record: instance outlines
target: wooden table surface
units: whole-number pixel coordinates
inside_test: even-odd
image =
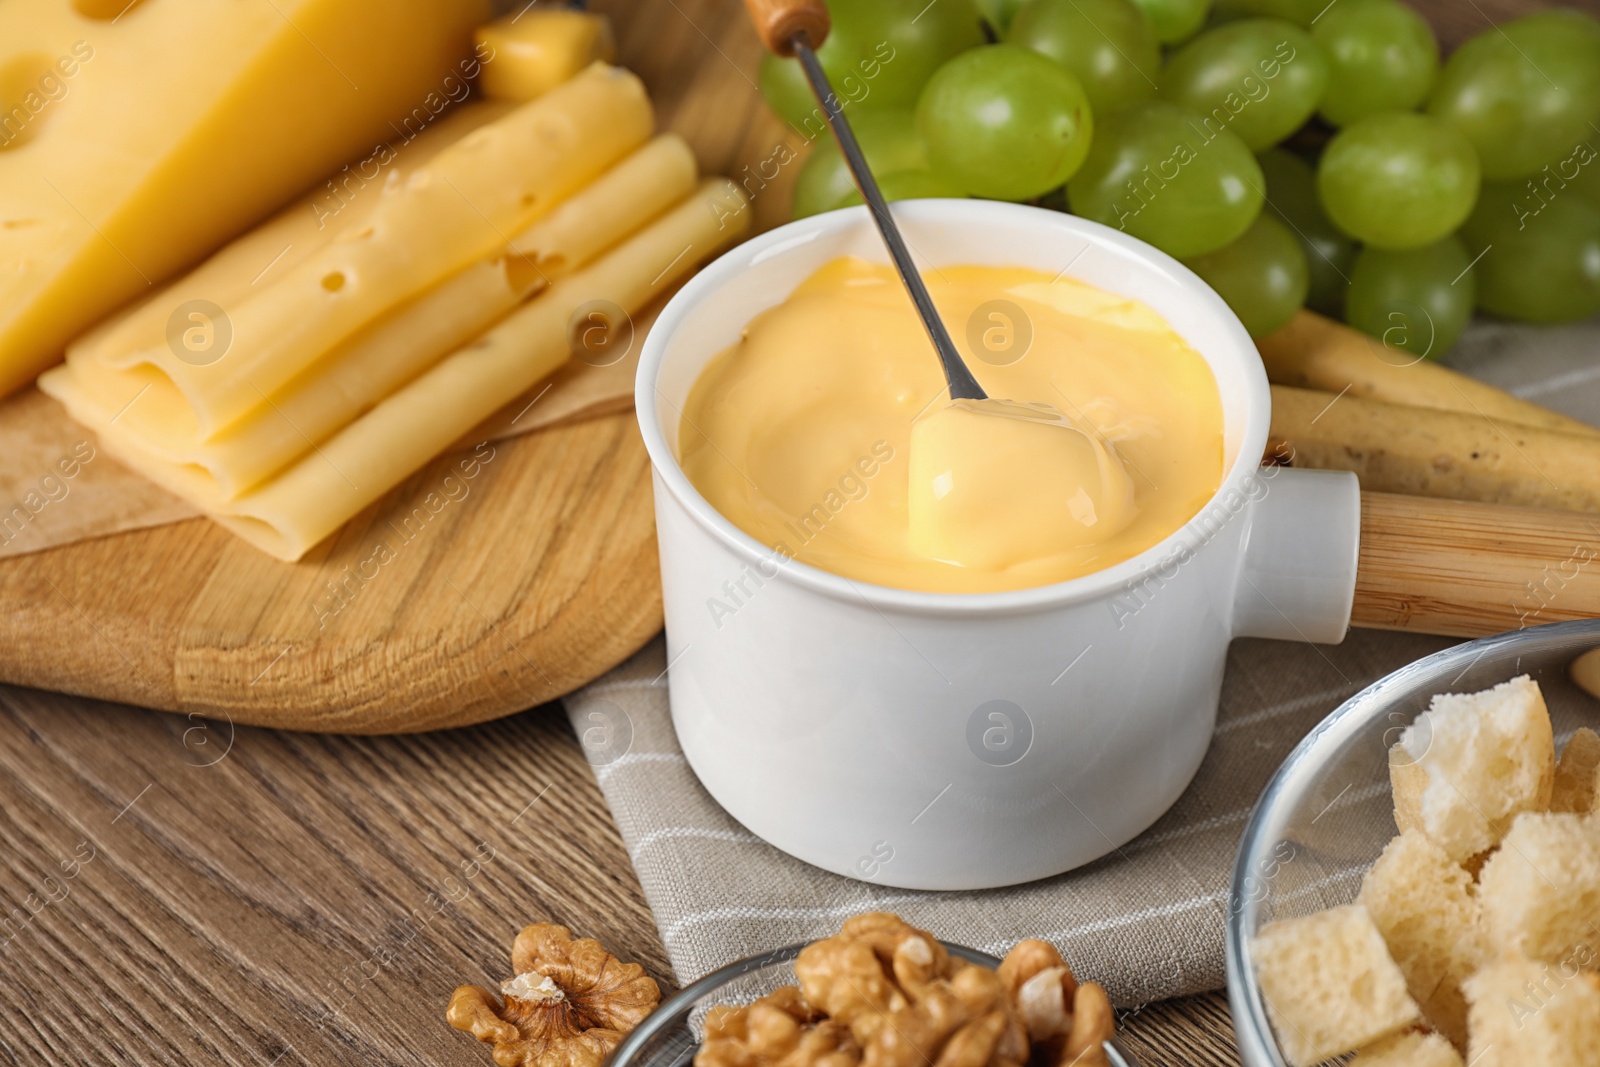
[[[451,732],[399,737],[353,738],[273,732],[0,686],[0,963],[6,1011],[0,1013],[0,1063],[484,1065],[486,1048],[443,1022],[448,993],[460,982],[495,984],[509,975],[509,943],[521,925],[544,918],[566,924],[671,982],[667,959],[632,867],[579,746],[558,707],[540,708],[491,724]],[[733,0],[634,0],[609,4],[619,23],[624,59],[646,76],[675,127],[690,134],[706,165],[730,173],[769,154],[775,142],[748,87],[759,54]],[[1210,994],[1125,1013],[1127,1042],[1149,1067],[1237,1063],[1225,1001]],[[1451,42],[1532,5],[1521,0],[1430,0],[1422,4]],[[64,622],[56,640],[87,645],[97,640],[92,619]],[[734,100],[732,121],[711,121],[694,101]],[[778,197],[757,198],[763,213],[782,214]]]
[[[337,737],[239,727],[24,689],[0,689],[0,902],[0,967],[8,1010],[0,1013],[0,1063],[310,1065],[358,1064],[487,1066],[487,1048],[445,1025],[444,1006],[457,983],[497,985],[508,976],[510,939],[529,921],[556,920],[642,964],[666,986],[673,975],[621,839],[564,714],[553,704],[476,728],[401,737]],[[1148,1067],[1236,1063],[1225,1004],[1216,995],[1150,1006],[1125,1020],[1130,1045]]]

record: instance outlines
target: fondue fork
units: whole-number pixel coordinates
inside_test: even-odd
[[[952,400],[985,400],[987,395],[963,361],[937,311],[839,102],[814,50],[824,42],[832,23],[823,0],[745,0],[746,7],[766,47],[779,56],[797,58],[830,124],[842,154],[886,244],[891,259],[910,296],[940,360]]]

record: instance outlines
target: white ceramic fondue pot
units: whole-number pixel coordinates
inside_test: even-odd
[[[709,359],[736,342],[747,323],[829,260],[847,255],[887,261],[865,207],[828,213],[778,228],[741,245],[704,269],[667,305],[642,348],[636,410],[653,466],[674,722],[684,753],[711,795],[755,834],[814,865],[849,876],[907,888],[972,889],[1012,884],[1062,872],[1102,856],[1140,833],[1172,805],[1194,776],[1212,735],[1227,646],[1238,635],[1337,643],[1349,624],[1357,560],[1360,500],[1354,475],[1258,467],[1269,432],[1269,386],[1252,340],[1223,301],[1179,262],[1113,229],[1054,211],[978,199],[897,204],[895,214],[920,262],[1028,267],[1062,273],[1149,304],[1208,361],[1220,387],[1225,419],[1225,481],[1191,522],[1148,551],[1099,573],[1050,586],[991,594],[936,594],[877,587],[785,559],[723,519],[690,483],[677,462],[679,427],[688,392]]]

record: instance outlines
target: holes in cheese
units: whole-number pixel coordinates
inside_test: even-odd
[[[72,6],[75,11],[86,18],[98,21],[114,21],[142,6],[145,0],[72,0]]]
[[[132,366],[141,350],[164,347],[168,321],[174,309],[194,299],[206,299],[226,309],[236,306],[249,295],[271,284],[345,232],[372,229],[364,224],[378,200],[389,174],[403,175],[435,158],[440,151],[488,123],[510,114],[514,106],[501,103],[468,104],[436,121],[408,141],[397,141],[358,164],[356,178],[345,177],[336,187],[331,180],[281,211],[278,215],[226,245],[196,269],[126,310],[106,320],[68,346],[68,360],[94,359],[115,366]],[[371,181],[360,177],[361,172],[374,175]]]
[[[51,57],[42,53],[31,53],[15,57],[0,65],[0,151],[13,150],[27,145],[37,137],[56,113],[52,103],[66,94],[66,84],[56,71]]]
[[[226,430],[202,443],[198,424],[181,393],[149,366],[114,369],[76,353],[69,358],[70,376],[51,374],[40,385],[75,411],[91,409],[90,422],[117,420],[121,431],[154,459],[191,468],[207,500],[232,500],[309,450],[453,349],[481,333],[533,292],[620,242],[687,196],[696,186],[696,166],[690,147],[676,134],[657,137],[517,236],[506,254],[471,265],[418,298],[394,308],[307,369]]]
[[[614,303],[630,315],[748,229],[750,213],[737,187],[725,179],[713,179],[673,210],[587,268],[559,282],[471,345],[455,352],[272,481],[230,505],[217,519],[277,558],[296,559],[358,512],[570,358],[566,328],[575,309],[599,301]],[[732,215],[712,209],[716,203],[728,204],[731,196],[741,207]]]
[[[640,81],[627,71],[597,65],[547,95],[470,134],[383,192],[367,221],[377,232],[368,242],[328,244],[275,282],[229,310],[233,344],[226,357],[201,366],[186,362],[166,348],[145,349],[136,356],[165,373],[194,408],[203,435],[210,436],[232,424],[328,350],[395,303],[419,293],[452,272],[505,246],[509,236],[532,221],[522,206],[523,189],[537,188],[541,203],[553,204],[582,187],[650,136],[653,113]]]
[[[725,179],[711,179],[675,207],[583,269],[561,279],[477,339],[458,349],[384,399],[269,481],[231,502],[215,499],[192,469],[154,458],[101,411],[74,405],[79,398],[71,389],[63,391],[72,414],[96,430],[110,452],[146,476],[209,511],[216,520],[277,559],[294,560],[498,410],[569,360],[568,324],[575,310],[599,301],[613,303],[631,315],[748,229],[752,212],[738,187]],[[51,372],[41,384],[56,394],[55,380],[69,374],[65,368]]]
[[[585,263],[684,198],[694,186],[698,170],[691,149],[680,136],[669,134],[657,137],[591,185],[512,239],[507,256],[530,259],[542,268],[559,272],[565,265]]]
[[[15,0],[0,3],[0,65],[31,54],[49,57],[55,81],[38,83],[44,104],[21,131],[24,143],[0,154],[0,215],[42,220],[38,226],[0,231],[0,395],[33,378],[84,328],[165,280],[282,205],[355,152],[370,147],[449,77],[459,83],[473,28],[489,15],[489,0],[384,0],[379,17],[371,0],[206,3],[148,0],[124,14],[127,0]]]

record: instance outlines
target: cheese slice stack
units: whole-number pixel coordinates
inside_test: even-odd
[[[0,4],[0,396],[24,383],[60,357],[63,345],[96,319],[187,266],[352,156],[388,140],[417,111],[430,117],[429,99],[445,99],[482,65],[472,56],[472,27],[487,17],[489,0],[216,0],[13,0]]]
[[[571,357],[575,324],[613,329],[747,229],[751,214],[741,191],[725,179],[700,180],[688,145],[672,134],[652,138],[653,113],[640,81],[624,70],[597,63],[530,103],[469,103],[423,138],[396,146],[382,180],[352,191],[331,221],[315,193],[220,251],[198,269],[82,337],[38,384],[98,435],[111,453],[279,559],[293,560]]]

